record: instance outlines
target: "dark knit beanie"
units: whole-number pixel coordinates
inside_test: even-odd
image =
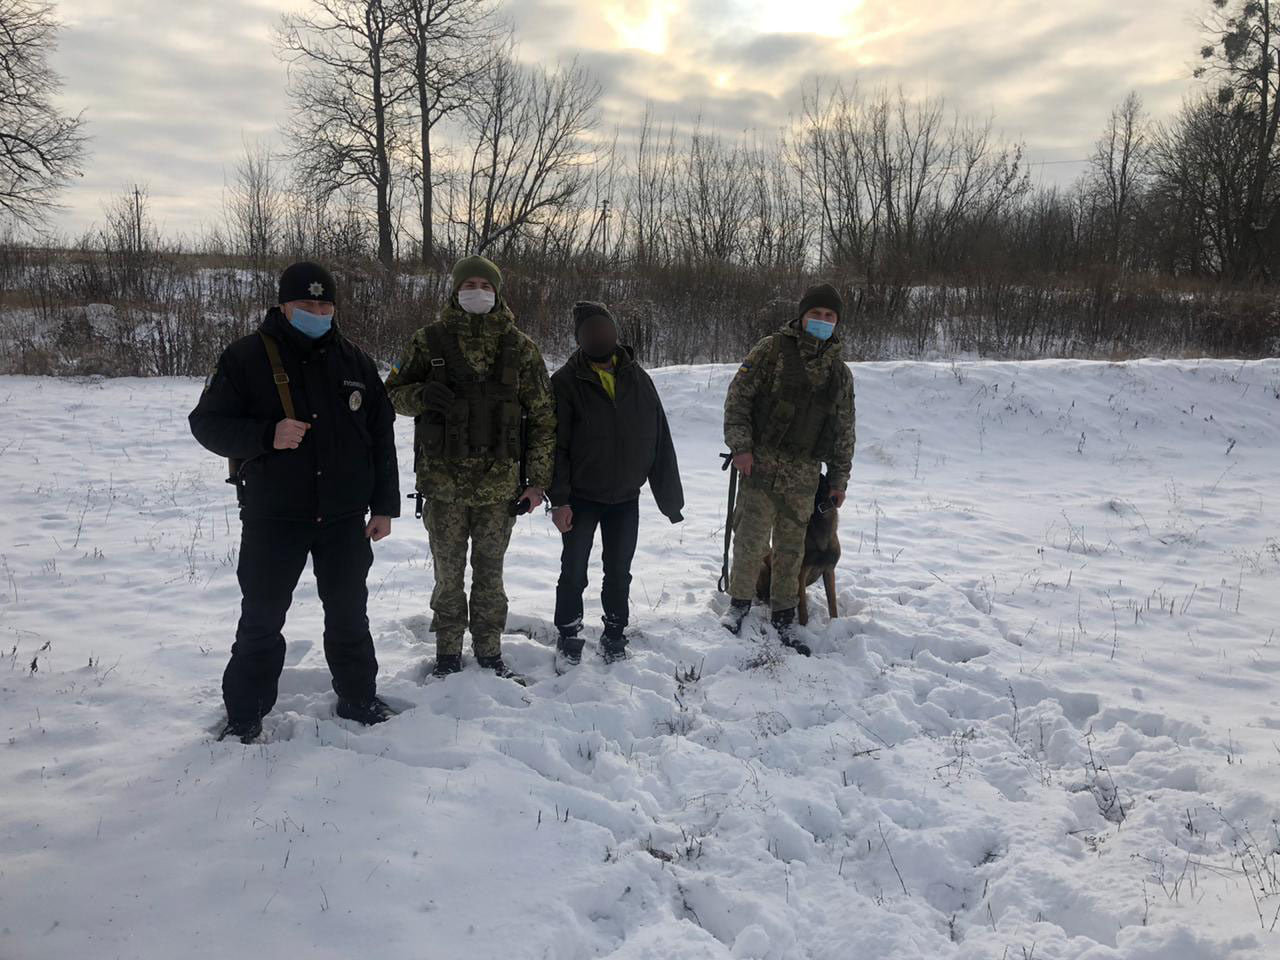
[[[836,313],[838,319],[842,318],[844,304],[839,292],[831,284],[823,282],[810,287],[799,302],[799,316],[803,317],[808,311],[817,307],[829,309]]]
[[[336,303],[337,289],[333,276],[322,266],[313,262],[305,261],[293,264],[285,269],[280,276],[278,290],[278,302],[282,304],[293,301],[308,300]]]
[[[489,281],[496,293],[500,295],[502,291],[503,280],[501,272],[495,263],[482,256],[474,255],[460,259],[454,266],[452,270],[452,277],[453,293],[456,294],[465,282],[474,277],[480,277]]]
[[[575,340],[578,340],[582,326],[590,319],[596,316],[602,316],[609,319],[617,330],[617,321],[603,303],[591,301],[578,301],[573,308],[573,315]]]

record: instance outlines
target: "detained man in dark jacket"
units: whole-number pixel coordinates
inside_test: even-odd
[[[321,265],[307,262],[291,265],[280,277],[277,306],[270,309],[257,332],[228,345],[189,420],[193,435],[207,449],[230,460],[241,510],[242,534],[237,573],[242,593],[241,615],[222,685],[228,721],[220,739],[233,736],[248,744],[262,734],[261,720],[274,706],[287,646],[281,633],[296,584],[310,555],[324,612],[324,650],[338,698],[337,715],[368,725],[386,720],[393,712],[375,695],[377,664],[366,612],[366,577],[372,561],[372,542],[388,536],[400,502],[393,426],[395,415],[373,360],[340,333],[334,321],[336,290],[333,277]]]
[[[651,378],[635,360],[632,349],[619,344],[618,325],[604,304],[581,301],[573,308],[577,350],[551,378],[558,416],[554,478],[549,494],[554,522],[563,539],[562,564],[556,599],[557,665],[561,671],[580,662],[583,645],[583,594],[588,582],[588,565],[597,527],[601,534],[603,557],[602,599],[604,628],[600,650],[607,664],[626,656],[631,565],[637,545],[640,489],[647,481],[661,512],[673,523],[681,523],[684,498],[674,446],[663,406]]]

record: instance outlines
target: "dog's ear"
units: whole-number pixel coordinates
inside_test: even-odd
[[[824,473],[820,475],[815,500],[815,504],[820,503],[826,500],[830,497],[830,484],[827,474]]]

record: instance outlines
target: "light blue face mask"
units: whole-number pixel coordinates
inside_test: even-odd
[[[317,339],[328,333],[332,326],[332,315],[318,315],[310,313],[300,308],[295,307],[292,312],[291,321],[292,326],[311,339]]]
[[[835,324],[830,322],[813,319],[806,319],[804,322],[805,330],[817,339],[821,341],[828,341],[832,336],[835,329]]]

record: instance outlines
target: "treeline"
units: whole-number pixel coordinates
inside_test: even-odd
[[[221,220],[181,243],[158,235],[145,187],[133,187],[107,204],[103,224],[75,242],[39,245],[13,238],[0,245],[0,363],[20,372],[205,373],[223,342],[250,329],[273,296],[275,272],[291,259],[316,258],[335,266],[348,292],[340,312],[347,331],[388,362],[447,295],[447,265],[463,253],[482,252],[502,264],[521,323],[554,356],[570,350],[569,306],[585,296],[613,304],[643,359],[653,364],[732,360],[788,315],[798,291],[818,275],[835,281],[847,294],[854,356],[997,356],[1267,355],[1280,345],[1274,294],[1280,259],[1280,27],[1266,4],[1211,1],[1199,74],[1177,116],[1152,119],[1136,94],[1103,114],[1085,174],[1068,187],[1034,187],[1022,145],[1001,137],[993,123],[959,115],[942,100],[833,80],[811,81],[796,116],[778,131],[727,136],[646,106],[625,128],[603,128],[600,85],[580,63],[533,67],[520,62],[498,5],[488,0],[314,0],[303,13],[283,17],[275,48],[289,65],[294,114],[283,134],[285,153],[250,143],[228,177]]]

